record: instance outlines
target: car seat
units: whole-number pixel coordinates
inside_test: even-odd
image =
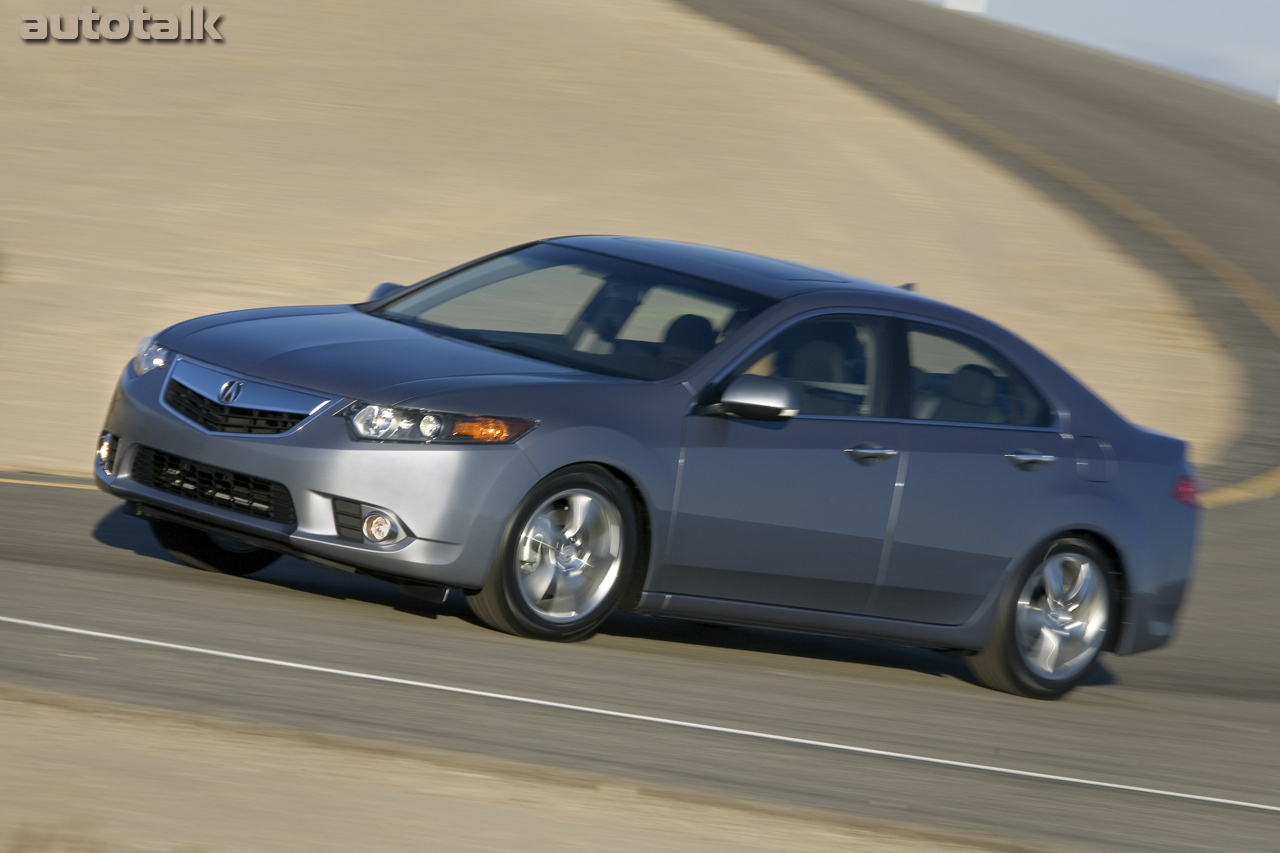
[[[975,364],[967,364],[958,368],[946,378],[942,398],[932,416],[932,420],[968,423],[1007,423],[1007,411],[997,400],[1000,381],[990,368]]]
[[[851,336],[842,336],[854,352],[833,340],[821,338],[803,343],[787,358],[784,377],[795,382],[800,398],[802,413],[847,416],[859,414],[863,396],[844,389],[825,387],[821,385],[849,385],[855,372],[864,373],[861,343]]]
[[[709,320],[701,315],[685,314],[674,319],[667,328],[659,348],[659,359],[665,362],[686,365],[693,363],[716,346],[717,333]]]

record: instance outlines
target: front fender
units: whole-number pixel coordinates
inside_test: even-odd
[[[666,442],[660,439],[648,444],[618,430],[600,426],[578,426],[545,432],[536,442],[521,442],[521,447],[540,478],[569,465],[584,463],[599,464],[616,470],[634,485],[650,526],[649,572],[665,550],[674,500],[680,451],[678,429]]]

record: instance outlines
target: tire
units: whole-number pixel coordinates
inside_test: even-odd
[[[276,552],[247,545],[227,537],[216,536],[172,522],[150,519],[149,523],[154,536],[165,550],[178,561],[201,570],[236,576],[249,575],[264,568],[282,556]]]
[[[476,617],[494,629],[523,637],[562,641],[582,640],[594,633],[614,609],[635,575],[641,552],[639,515],[629,489],[597,465],[579,464],[554,472],[531,490],[512,515],[499,546],[495,562],[485,586],[467,599]]]
[[[977,681],[993,689],[1030,698],[1057,699],[1087,679],[1094,669],[1112,631],[1118,629],[1118,574],[1110,559],[1090,540],[1074,537],[1055,540],[1014,577],[1002,595],[989,644],[968,659]]]

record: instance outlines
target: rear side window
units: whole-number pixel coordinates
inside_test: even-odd
[[[1051,412],[1044,398],[1006,361],[986,345],[969,336],[939,327],[909,321],[906,326],[909,361],[909,416],[913,419],[951,422],[1039,427],[1051,425]]]

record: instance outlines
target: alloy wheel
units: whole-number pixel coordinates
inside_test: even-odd
[[[577,488],[560,492],[543,502],[530,516],[520,536],[516,551],[518,587],[525,603],[544,620],[561,623],[574,622],[592,613],[606,600],[616,584],[622,567],[622,518],[619,510],[610,499],[593,490]]]
[[[1090,666],[1100,651],[1106,634],[1110,605],[1105,570],[1087,555],[1068,551],[1051,554],[1031,573],[1023,587],[1016,606],[1015,628],[1019,653],[1027,667],[1040,678],[1051,681],[1069,681]]]

